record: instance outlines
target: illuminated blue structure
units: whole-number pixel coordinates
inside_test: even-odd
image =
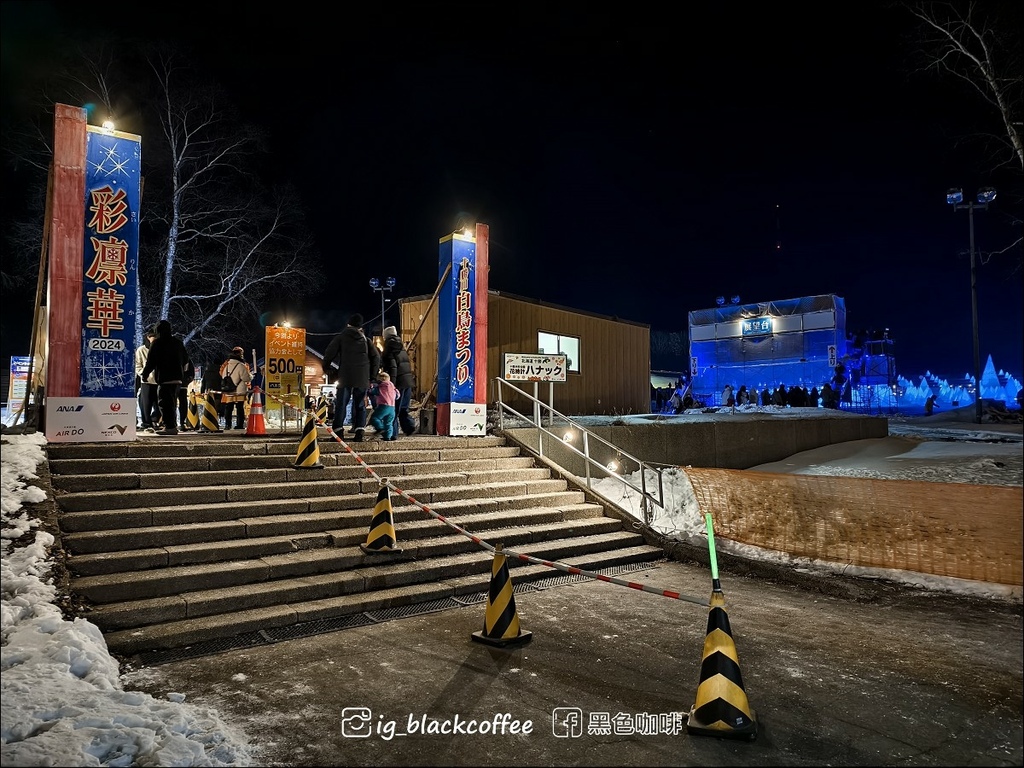
[[[729,383],[735,389],[744,384],[752,391],[774,390],[780,384],[819,388],[832,380],[840,363],[850,368],[852,350],[848,350],[845,301],[841,296],[823,295],[760,303],[734,304],[689,312],[690,370],[693,392],[696,398],[708,405],[718,405],[723,387]]]

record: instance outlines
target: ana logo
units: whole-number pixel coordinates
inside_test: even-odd
[[[84,409],[84,405],[79,405],[75,406],[71,405],[59,405],[56,409],[57,412],[79,412]]]
[[[112,413],[118,413],[121,408],[121,404],[117,402],[111,402],[108,407]]]

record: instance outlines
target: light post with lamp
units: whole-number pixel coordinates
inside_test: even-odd
[[[979,190],[974,201],[964,202],[961,188],[948,189],[946,200],[956,210],[967,210],[969,221],[969,238],[973,336],[973,355],[975,382],[975,419],[978,424],[982,423],[981,378],[979,333],[977,299],[976,262],[973,215],[975,208],[987,210],[989,205],[996,197],[996,190],[991,187],[984,187]]]
[[[375,277],[370,279],[369,283],[371,288],[375,291],[380,293],[381,301],[381,311],[380,315],[381,325],[381,334],[383,337],[383,329],[385,326],[385,303],[384,292],[393,290],[397,282],[394,277],[387,277],[383,285],[378,278]]]

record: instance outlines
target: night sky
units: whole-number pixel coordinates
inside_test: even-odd
[[[368,287],[369,277],[396,277],[395,297],[430,295],[437,285],[437,241],[465,221],[490,225],[492,289],[651,325],[652,331],[686,331],[688,311],[714,306],[716,297],[739,295],[744,303],[834,293],[846,300],[848,330],[890,328],[900,374],[957,377],[973,369],[968,215],[945,205],[946,188],[962,185],[965,194],[1012,177],[1017,189],[1004,191],[990,210],[974,214],[978,251],[1003,249],[1019,235],[1020,175],[995,170],[987,149],[969,136],[1000,127],[994,110],[954,79],[918,71],[911,15],[898,6],[871,2],[820,5],[817,14],[801,4],[714,4],[715,8],[630,4],[630,16],[551,4],[496,12],[487,5],[427,4],[417,10],[315,13],[309,5],[270,8],[232,4],[249,16],[190,2],[147,6],[116,22],[128,30],[195,46],[194,62],[229,90],[248,119],[272,131],[271,176],[295,183],[303,198],[328,277],[320,295],[302,304],[267,308],[316,332],[335,332],[350,311],[379,314],[380,296]],[[1019,249],[977,268],[982,357],[1022,377],[1022,279]],[[4,109],[11,81],[52,43],[51,32],[93,29],[112,16],[89,4],[41,4],[30,14],[4,1]]]

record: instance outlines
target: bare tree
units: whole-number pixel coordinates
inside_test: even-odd
[[[319,267],[294,192],[288,189],[271,191],[253,170],[264,140],[260,133],[239,123],[217,88],[200,80],[172,54],[163,53],[150,60],[159,90],[155,109],[163,142],[157,162],[157,202],[148,226],[162,237],[148,264],[145,285],[151,285],[151,308],[143,307],[143,316],[170,317],[175,326],[185,329],[184,340],[211,357],[229,341],[256,343],[255,323],[272,291],[303,295],[319,282]],[[146,196],[150,196],[150,180],[147,176]]]
[[[964,82],[995,110],[1005,131],[1000,142],[1008,154],[1003,162],[1010,162],[1011,156],[1024,171],[1024,142],[1022,138],[1021,108],[1024,101],[1024,71],[1022,67],[1022,31],[1019,11],[1005,18],[1008,7],[995,3],[980,4],[973,2],[962,4],[928,2],[909,5],[910,12],[922,23],[922,52],[926,59],[926,68],[950,74]]]
[[[919,55],[923,58],[923,68],[954,76],[991,108],[1000,128],[998,132],[990,131],[983,136],[997,148],[987,172],[994,174],[1005,173],[1011,177],[1011,184],[1002,185],[1001,194],[1009,194],[1010,205],[1000,207],[1018,234],[1007,245],[978,253],[981,263],[986,264],[995,257],[1008,255],[1014,258],[1009,271],[1017,280],[1024,271],[1024,255],[1021,250],[1021,218],[1018,212],[1021,204],[1020,174],[1024,169],[1024,141],[1022,137],[1022,111],[1024,100],[1024,18],[1019,3],[977,3],[925,2],[908,4],[909,11],[920,21]]]
[[[319,262],[294,192],[276,188],[260,176],[265,138],[236,117],[228,100],[215,85],[184,63],[181,55],[163,50],[135,59],[123,40],[115,57],[101,49],[85,56],[80,52],[54,76],[60,89],[46,89],[38,110],[39,120],[16,137],[4,134],[9,158],[37,175],[35,186],[43,189],[51,155],[54,103],[97,104],[96,113],[115,118],[119,129],[143,135],[143,187],[139,269],[140,290],[138,344],[145,326],[168,317],[192,350],[211,362],[236,343],[249,348],[262,340],[259,316],[274,293],[301,296],[319,283]],[[38,263],[42,226],[42,194],[23,227],[15,231],[17,245],[7,232],[10,248],[5,249],[4,278],[21,271],[33,259]],[[118,81],[116,72],[133,71],[133,78]],[[149,81],[138,76],[147,66],[153,76]],[[17,252],[22,261],[7,260],[10,252]],[[118,86],[130,82],[130,89]]]

